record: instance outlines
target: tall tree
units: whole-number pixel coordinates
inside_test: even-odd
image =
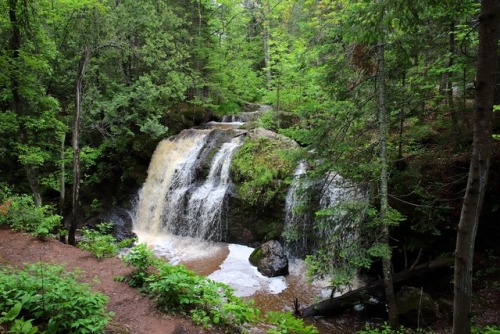
[[[492,142],[492,118],[495,88],[495,69],[498,64],[498,45],[500,30],[500,0],[482,0],[479,21],[479,43],[477,63],[476,86],[476,96],[474,110],[474,134],[467,186],[463,203],[457,234],[455,253],[454,280],[454,295],[453,334],[469,334],[471,330],[472,269],[473,261],[474,245],[489,173]]]
[[[47,93],[45,86],[47,78],[51,76],[50,62],[55,54],[54,44],[43,28],[43,21],[40,17],[44,11],[44,7],[39,1],[33,2],[13,0],[0,2],[1,13],[8,16],[1,17],[0,21],[2,40],[0,48],[0,60],[2,71],[0,78],[0,105],[4,111],[0,117],[0,121],[8,121],[11,135],[0,140],[6,142],[9,149],[5,154],[11,157],[1,164],[16,165],[10,175],[15,175],[22,171],[26,172],[19,185],[18,189],[24,189],[26,183],[31,190],[36,205],[41,205],[43,192],[48,188],[45,179],[54,161],[56,142],[64,130],[64,125],[57,120],[56,115],[59,110],[58,102]]]
[[[73,181],[72,202],[72,206],[68,239],[68,243],[72,245],[76,245],[75,233],[76,233],[79,211],[80,176],[81,172],[80,161],[80,146],[79,142],[80,134],[80,127],[82,115],[82,100],[84,79],[89,61],[92,53],[86,45],[84,48],[79,62],[75,87],[75,112],[72,130],[73,167]]]
[[[390,223],[387,222],[389,214],[389,201],[388,182],[389,178],[388,173],[388,168],[389,164],[387,151],[389,122],[386,104],[385,73],[385,47],[383,41],[379,41],[377,47],[377,73],[376,77],[377,89],[377,104],[379,124],[379,141],[380,173],[380,215],[382,222],[382,242],[389,247],[389,241],[390,233],[389,229]],[[398,315],[394,291],[392,265],[392,256],[386,256],[382,258],[384,285],[390,325],[394,328],[398,328],[399,324]]]

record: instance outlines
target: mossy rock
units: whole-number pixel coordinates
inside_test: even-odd
[[[289,271],[289,261],[280,243],[275,240],[270,240],[256,248],[251,254],[249,258],[250,263],[255,266],[261,274],[268,277],[272,277],[288,275]]]
[[[274,204],[283,202],[289,187],[289,179],[295,167],[295,162],[287,157],[285,152],[291,148],[288,143],[277,138],[258,136],[246,138],[244,143],[240,148],[233,159],[231,167],[232,176],[237,188],[238,195],[241,200],[253,205],[263,207],[270,207]]]
[[[254,266],[258,266],[258,264],[262,258],[263,256],[262,249],[259,247],[252,252],[249,258],[250,263]]]

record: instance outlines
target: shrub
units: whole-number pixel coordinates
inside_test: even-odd
[[[50,333],[97,333],[102,331],[113,315],[105,310],[107,298],[104,294],[92,292],[88,284],[77,282],[78,274],[73,272],[68,272],[61,266],[41,262],[25,266],[21,271],[6,267],[0,269],[0,311],[7,311],[11,316],[9,321],[14,321],[13,326],[17,326],[14,320],[18,320],[17,325],[28,329],[29,325],[23,325],[32,322],[40,328],[46,329]],[[18,319],[19,314],[29,319],[25,322],[23,318]],[[15,312],[19,308],[19,312]]]
[[[275,326],[267,331],[267,333],[272,334],[317,334],[318,330],[312,325],[307,326],[304,324],[303,320],[295,317],[289,312],[267,312],[267,316],[269,323]]]
[[[480,327],[473,326],[472,329],[472,334],[500,334],[500,326],[487,326],[483,328],[478,328]]]
[[[179,312],[185,314],[189,314],[195,323],[208,327],[215,325],[236,331],[257,320],[259,310],[252,307],[251,303],[247,303],[233,294],[233,290],[228,286],[197,275],[181,265],[175,266],[154,257],[152,251],[147,249],[145,244],[141,244],[134,247],[123,259],[126,264],[136,267],[136,271],[127,280],[131,286],[140,287],[153,299],[160,310],[167,312]]]
[[[233,290],[225,284],[215,282],[205,277],[198,276],[181,265],[175,266],[165,262],[160,265],[158,274],[151,275],[147,280],[150,293],[156,301],[159,308],[165,311],[172,311],[189,312],[194,321],[207,327],[213,324],[220,326],[232,328],[236,328],[255,321],[259,312],[239,298],[233,295]]]
[[[112,223],[101,223],[96,225],[96,229],[82,228],[83,238],[78,242],[78,247],[82,249],[87,250],[94,254],[98,259],[112,257],[116,255],[119,251],[119,247],[116,240],[113,236],[108,234],[112,228]]]
[[[36,206],[31,196],[23,194],[25,195],[14,195],[9,198],[10,204],[5,215],[0,213],[0,224],[6,224],[10,226],[15,230],[20,231],[27,232],[38,238],[44,238],[49,236],[61,226],[61,221],[62,217],[53,213],[53,209],[50,205],[40,206]]]
[[[150,269],[151,269],[160,263],[160,260],[156,258],[151,250],[147,249],[147,245],[145,243],[141,243],[132,248],[127,254],[122,257],[122,261],[129,266],[132,266],[136,268],[131,277],[122,279],[127,282],[130,286],[138,288],[144,287],[147,278],[151,273]]]

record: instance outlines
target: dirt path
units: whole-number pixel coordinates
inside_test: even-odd
[[[109,296],[108,310],[115,313],[111,326],[110,333],[157,334],[178,334],[207,333],[211,332],[194,325],[188,320],[177,316],[162,314],[156,311],[154,306],[148,298],[140,295],[136,290],[131,288],[126,283],[114,282],[113,277],[130,274],[132,269],[125,266],[121,260],[117,258],[98,260],[88,252],[52,239],[42,242],[28,235],[15,233],[7,229],[0,227],[0,266],[7,264],[20,266],[24,263],[31,263],[41,261],[58,264],[64,264],[69,271],[78,268],[83,270],[81,280],[91,284],[94,290],[99,291]]]

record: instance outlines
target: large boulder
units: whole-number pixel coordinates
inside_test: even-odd
[[[400,319],[403,325],[410,327],[417,327],[428,326],[439,318],[439,305],[429,294],[424,292],[419,288],[404,286],[396,295],[396,302]]]
[[[283,248],[279,242],[275,240],[271,240],[263,244],[259,247],[254,250],[250,256],[249,260],[251,264],[257,267],[258,271],[264,275],[264,276],[271,277],[287,275],[289,273],[288,268],[288,259],[284,252]]]
[[[119,208],[113,208],[94,217],[87,221],[85,225],[89,228],[95,228],[95,226],[101,223],[112,223],[113,228],[109,233],[119,242],[125,239],[131,239],[136,238],[136,234],[133,231],[133,220],[131,214],[127,210]]]

